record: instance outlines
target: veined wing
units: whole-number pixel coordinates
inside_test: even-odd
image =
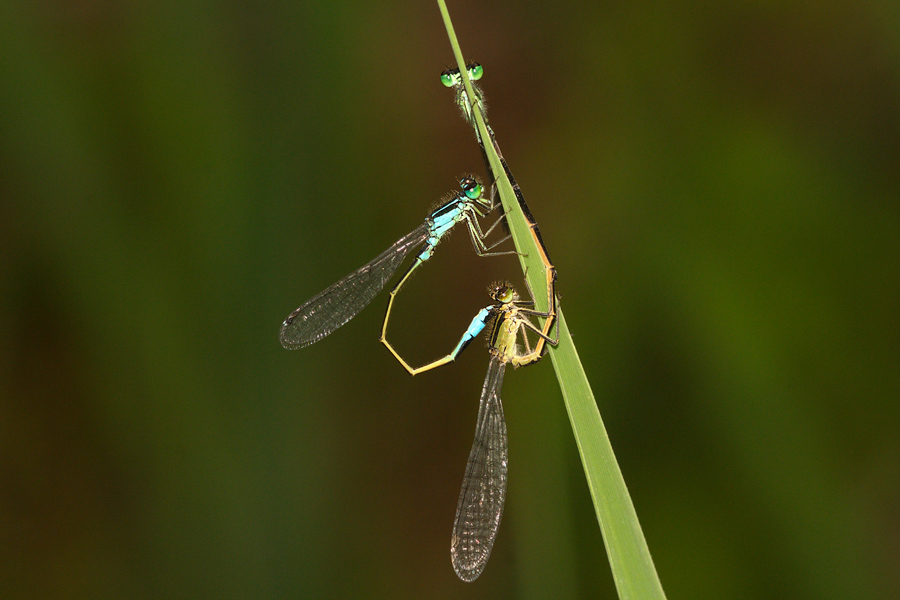
[[[508,449],[507,432],[500,394],[506,363],[492,356],[481,396],[476,434],[467,465],[456,514],[451,542],[451,558],[456,573],[463,581],[471,582],[481,574],[489,558],[502,515],[507,485]]]
[[[425,222],[416,229],[399,240],[372,261],[340,280],[306,302],[290,314],[283,323],[280,334],[280,341],[285,348],[292,349],[304,347],[320,340],[356,316],[385,286],[409,252],[421,245],[429,235],[429,223]]]

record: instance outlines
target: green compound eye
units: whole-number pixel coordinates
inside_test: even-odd
[[[455,85],[459,78],[459,74],[458,70],[453,69],[449,69],[442,72],[440,77],[441,81],[444,86],[449,88]]]
[[[478,63],[470,63],[467,67],[468,74],[471,80],[479,80],[483,75],[483,67]]]
[[[459,182],[463,192],[469,199],[477,199],[482,194],[482,187],[478,181],[471,177],[467,176],[460,178]]]
[[[467,197],[473,200],[475,200],[481,197],[483,190],[482,186],[476,181],[469,180],[464,187],[464,192]]]
[[[516,293],[509,282],[505,281],[498,281],[491,284],[488,288],[488,295],[496,301],[506,304],[508,304],[516,300]]]

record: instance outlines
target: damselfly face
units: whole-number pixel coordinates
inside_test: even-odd
[[[459,182],[464,196],[485,210],[489,211],[492,207],[491,199],[483,197],[483,193],[484,189],[481,183],[476,179],[474,175],[467,175],[460,178]]]
[[[441,81],[446,87],[454,89],[456,93],[456,102],[462,112],[465,119],[470,123],[474,123],[472,113],[472,105],[469,101],[467,93],[463,83],[462,77],[458,68],[444,70],[441,75]],[[472,62],[467,65],[466,69],[470,80],[472,84],[476,104],[480,105],[483,114],[485,111],[483,92],[473,83],[483,77],[483,68],[479,63]]]
[[[451,69],[447,69],[441,73],[441,82],[448,88],[462,85],[462,78],[458,68]],[[475,81],[479,80],[483,75],[483,68],[478,62],[472,62],[467,65],[466,69],[469,76],[470,80]]]
[[[464,194],[471,200],[478,200],[481,196],[483,192],[483,186],[475,179],[473,177],[465,176],[460,179],[460,185]]]
[[[515,302],[518,298],[518,294],[508,281],[498,281],[491,284],[488,288],[488,295],[495,301],[502,304],[510,304]]]

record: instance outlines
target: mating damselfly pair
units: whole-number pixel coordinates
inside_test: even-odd
[[[491,182],[490,196],[485,199],[483,186],[472,176],[460,178],[461,190],[452,195],[427,217],[423,223],[374,259],[310,299],[290,314],[281,327],[280,339],[284,348],[295,349],[315,343],[349,321],[371,302],[393,276],[406,257],[416,249],[422,248],[390,293],[379,340],[412,376],[454,361],[473,339],[486,329],[491,357],[480,400],[475,437],[468,461],[455,517],[451,542],[451,558],[456,573],[463,581],[473,581],[481,574],[490,555],[502,515],[507,485],[508,461],[507,433],[500,393],[506,366],[511,363],[515,367],[533,364],[541,359],[549,345],[556,345],[558,339],[550,336],[556,317],[556,271],[549,258],[537,225],[487,123],[483,92],[473,83],[484,74],[481,65],[472,62],[466,69],[473,89],[473,98],[468,97],[459,69],[448,69],[441,74],[442,83],[455,91],[457,104],[465,118],[474,129]],[[536,310],[534,299],[523,301],[508,282],[496,282],[487,289],[493,303],[479,311],[454,349],[444,357],[417,368],[411,367],[387,341],[387,327],[396,295],[415,271],[431,257],[436,247],[456,224],[465,223],[476,253],[480,256],[511,254],[514,250],[495,250],[508,236],[489,244],[486,239],[506,215],[501,215],[484,231],[478,221],[495,211],[496,181],[475,117],[476,110],[480,113],[487,129],[491,144],[512,187],[542,261],[547,298],[545,311]],[[545,319],[542,326],[535,324],[531,318]],[[528,340],[528,331],[537,337],[533,344]]]

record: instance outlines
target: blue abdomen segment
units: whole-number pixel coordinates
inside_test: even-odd
[[[454,359],[470,344],[473,339],[481,333],[484,329],[491,312],[491,307],[486,307],[481,310],[473,319],[466,331],[457,345],[450,354]]]

